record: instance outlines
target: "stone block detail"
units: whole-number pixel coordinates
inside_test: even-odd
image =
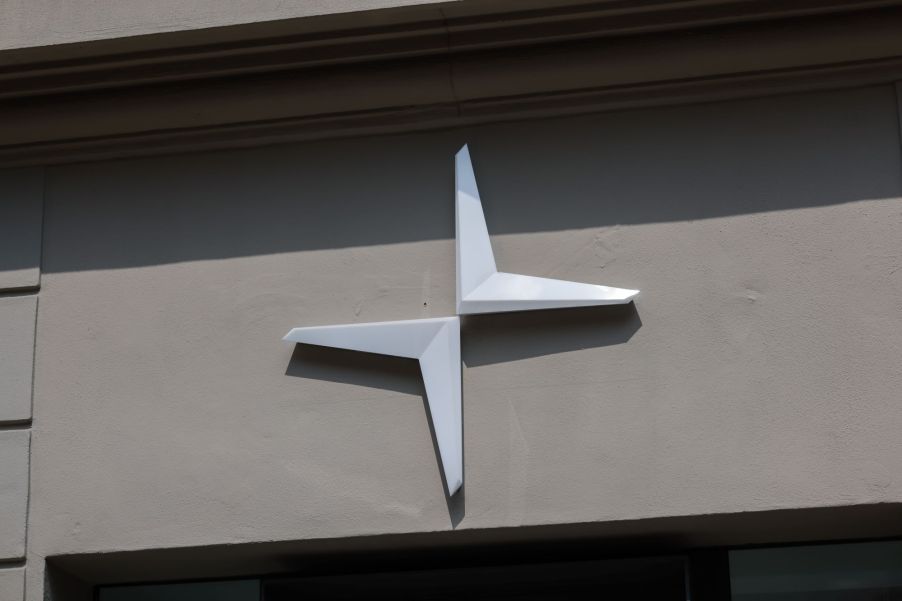
[[[32,398],[33,366],[37,300],[37,296],[0,296],[0,423],[18,422],[30,420],[32,413]]]
[[[4,601],[22,601],[24,597],[25,569],[21,567],[0,569],[0,598]]]
[[[26,430],[2,430],[0,434],[0,484],[0,561],[23,559],[25,554],[27,507],[29,482],[29,458],[30,432]]]

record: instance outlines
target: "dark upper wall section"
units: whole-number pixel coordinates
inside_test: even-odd
[[[0,171],[0,293],[33,289],[39,287],[40,277],[41,239],[44,185],[44,171],[40,168],[20,168]]]
[[[250,24],[0,52],[0,165],[44,164],[446,127],[524,118],[892,82],[902,78],[902,10],[894,0],[828,0],[732,2],[625,2],[490,2],[466,1],[272,21]]]
[[[47,169],[46,239],[55,241],[45,249],[44,272],[117,268],[276,253],[453,238],[453,155],[462,143],[469,142],[492,235],[605,227],[626,224],[685,221],[902,196],[902,175],[895,93],[891,86],[881,87],[484,126],[438,132],[315,142],[274,147],[55,167]]]

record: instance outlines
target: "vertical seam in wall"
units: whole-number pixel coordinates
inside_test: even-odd
[[[692,599],[691,588],[692,582],[690,566],[688,556],[684,556],[683,559],[684,590],[685,601],[695,601]]]
[[[37,332],[37,323],[40,300],[39,298],[39,294],[35,294],[35,306],[32,335],[32,361],[30,379],[29,409],[30,423],[33,423],[34,419],[34,394],[36,379],[35,380],[36,366],[36,354]]]
[[[28,441],[27,462],[26,504],[25,513],[23,572],[23,601],[27,598],[28,576],[29,569],[27,563],[30,546],[30,520],[32,500],[32,485],[33,445],[34,441],[33,428],[35,417],[35,405],[36,371],[37,355],[36,351],[37,341],[38,313],[40,309],[40,290],[43,282],[46,208],[47,204],[47,167],[41,167],[40,177],[41,189],[41,211],[39,231],[40,239],[38,265],[38,275],[33,328],[32,345],[32,361],[30,395],[30,416]]]
[[[47,199],[47,168],[43,165],[41,168],[41,211],[40,228],[39,232],[41,237],[39,248],[38,273],[38,283],[37,287],[39,291],[42,282],[43,270],[44,244],[44,238],[45,222]]]
[[[33,445],[34,403],[35,377],[36,367],[37,318],[40,304],[39,294],[35,299],[35,309],[32,352],[31,395],[31,419],[29,423],[28,457],[27,466],[27,470],[28,480],[26,490],[25,534],[25,553],[27,558],[29,543],[29,527],[31,503],[31,486],[32,476],[31,472]]]
[[[36,292],[35,319],[33,334],[32,357],[31,392],[30,397],[30,410],[31,422],[33,425],[34,419],[34,401],[36,380],[35,376],[36,372],[36,356],[38,317],[38,313],[40,309],[40,302],[39,295],[43,279],[44,263],[45,230],[47,199],[47,167],[41,167],[41,211],[40,228],[39,232],[40,238],[38,268],[38,284]]]
[[[899,138],[899,143],[900,153],[902,153],[902,81],[897,81],[894,85],[896,104],[897,134]]]
[[[28,571],[27,561],[29,546],[29,523],[31,500],[31,486],[32,446],[33,438],[32,433],[29,429],[28,440],[27,469],[26,500],[25,522],[24,535],[23,557],[22,562],[26,572]],[[25,588],[23,582],[23,594]]]

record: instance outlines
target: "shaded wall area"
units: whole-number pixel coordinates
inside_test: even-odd
[[[113,161],[51,168],[48,173],[49,201],[63,210],[54,226],[60,248],[78,244],[78,253],[53,252],[44,259],[45,271],[80,271],[319,250],[453,239],[453,155],[463,143],[469,142],[491,234],[497,235],[689,221],[891,198],[897,196],[899,139],[895,94],[890,86],[862,89],[501,124],[435,132],[274,146],[250,150],[187,154],[155,159]]]

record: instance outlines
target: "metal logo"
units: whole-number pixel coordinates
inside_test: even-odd
[[[455,156],[456,203],[457,315],[450,317],[295,328],[284,337],[285,341],[412,358],[419,361],[445,479],[451,496],[463,485],[462,405],[459,315],[619,304],[629,303],[640,291],[501,272],[497,270],[469,152],[466,144]]]

